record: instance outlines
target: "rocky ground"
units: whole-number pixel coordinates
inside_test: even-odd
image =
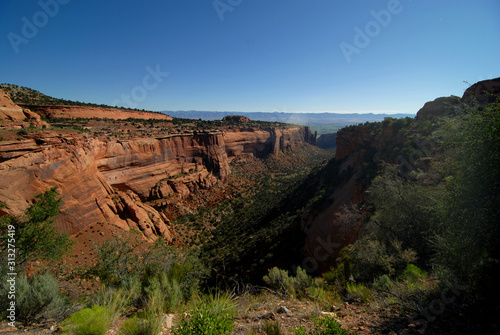
[[[323,311],[316,303],[283,298],[272,295],[266,295],[265,297],[243,296],[238,298],[238,302],[240,311],[234,321],[235,326],[233,334],[247,334],[252,331],[264,334],[263,330],[266,323],[279,323],[283,334],[294,334],[293,329],[303,326],[310,330],[313,326],[314,317],[323,315],[336,318],[346,329],[351,329],[351,333],[364,334],[397,334],[403,331],[410,332],[412,327],[404,317],[397,323],[393,320],[400,317],[396,307],[376,311],[356,304],[345,304],[338,307],[333,306],[329,311]],[[56,323],[36,324],[25,328],[21,326],[17,329],[10,328],[4,320],[0,325],[0,334],[56,334],[61,332],[61,328]],[[171,316],[166,316],[163,334],[170,334]],[[118,330],[124,319],[117,321],[107,334],[118,334]],[[177,324],[182,317],[182,314],[173,314],[173,326]]]

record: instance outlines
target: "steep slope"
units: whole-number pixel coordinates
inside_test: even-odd
[[[400,176],[408,176],[413,172],[418,172],[421,183],[425,185],[437,185],[443,178],[433,166],[439,161],[443,150],[439,137],[439,129],[444,123],[444,117],[452,117],[463,112],[473,104],[498,103],[500,94],[500,78],[473,84],[464,94],[462,98],[457,97],[439,98],[426,104],[418,113],[416,119],[409,118],[396,120],[389,118],[380,123],[371,123],[343,128],[337,134],[337,142],[336,157],[322,170],[317,175],[314,182],[318,193],[324,192],[325,196],[305,212],[302,226],[306,236],[303,251],[303,259],[297,263],[311,272],[323,272],[336,265],[340,250],[359,237],[362,217],[355,217],[350,209],[353,204],[362,208],[368,187],[383,165],[387,163],[399,165]]]
[[[167,199],[171,201],[181,200],[201,188],[206,189],[225,179],[230,173],[229,162],[236,157],[247,155],[262,157],[273,155],[314,140],[309,128],[284,126],[256,127],[252,124],[241,126],[230,124],[201,130],[194,127],[178,130],[167,121],[171,119],[165,115],[147,134],[142,131],[142,125],[137,125],[138,129],[124,133],[123,128],[128,122],[90,125],[86,120],[82,125],[91,130],[84,129],[76,119],[70,122],[70,127],[57,130],[33,130],[15,133],[4,129],[0,149],[0,200],[7,205],[3,213],[21,214],[34,195],[56,185],[65,200],[55,225],[61,230],[74,235],[87,226],[99,222],[106,222],[124,229],[137,229],[149,240],[161,236],[171,242],[171,235],[168,228],[170,218],[145,203],[151,200]],[[12,102],[7,94],[2,92],[5,113],[11,117],[3,123],[7,129],[12,127],[27,111]],[[77,108],[88,111],[88,107],[51,106],[55,116],[66,115]],[[131,113],[143,112],[115,110],[117,120],[123,119]],[[145,112],[144,117],[158,115]],[[95,116],[91,113],[84,116],[90,117]]]

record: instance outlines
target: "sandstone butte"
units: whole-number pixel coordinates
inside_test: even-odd
[[[314,142],[314,137],[307,127],[290,127],[261,129],[234,126],[210,131],[187,131],[154,137],[142,137],[123,140],[105,138],[79,133],[62,134],[46,130],[35,136],[25,136],[21,139],[0,141],[0,201],[7,206],[0,210],[0,216],[6,213],[21,215],[36,195],[56,185],[63,198],[61,211],[55,223],[58,230],[74,235],[93,224],[108,223],[125,230],[134,229],[142,232],[145,238],[153,240],[161,236],[167,241],[173,240],[169,228],[169,218],[144,202],[151,200],[184,198],[197,189],[210,187],[219,180],[224,180],[230,172],[229,163],[235,157],[246,154],[262,157],[308,142]],[[7,93],[0,90],[0,129],[27,128],[30,124],[40,128],[50,126],[40,119],[40,114],[55,117],[77,118],[105,117],[118,119],[156,117],[172,118],[167,115],[96,108],[68,106],[41,106],[32,108],[36,113],[14,104]]]

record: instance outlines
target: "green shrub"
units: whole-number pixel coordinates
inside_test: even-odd
[[[295,335],[345,335],[349,334],[349,329],[341,329],[341,324],[333,318],[328,317],[324,317],[318,318],[314,321],[315,328],[311,331],[307,332],[305,328],[301,326],[300,328],[294,329]]]
[[[149,313],[145,314],[142,318],[135,316],[132,318],[125,321],[119,330],[119,334],[124,335],[157,335],[161,333],[162,327],[162,319],[157,313]]]
[[[29,322],[40,317],[47,318],[57,318],[62,314],[65,304],[65,300],[60,292],[57,281],[51,274],[41,274],[28,279],[26,273],[21,273],[16,279],[16,318],[20,321],[25,322]],[[6,276],[4,277],[1,284],[0,294],[2,313],[3,319],[6,315],[4,311],[7,310],[9,302],[7,293],[9,289]]]
[[[307,288],[311,286],[314,282],[313,278],[309,276],[305,270],[299,267],[297,268],[297,272],[296,276],[289,276],[287,271],[275,267],[268,270],[268,275],[263,277],[264,282],[274,289],[279,290],[288,294],[294,295],[298,292],[303,292]]]
[[[325,290],[321,287],[316,286],[312,286],[308,288],[307,289],[307,293],[311,296],[321,301],[326,301],[327,299],[327,294]]]
[[[188,317],[184,318],[179,326],[173,332],[174,335],[218,335],[231,334],[234,327],[232,319],[236,312],[236,307],[232,296],[227,294],[222,294],[218,293],[212,296],[211,295],[197,306],[194,310],[189,313]]]
[[[297,273],[293,281],[293,283],[295,290],[299,291],[303,291],[304,290],[308,287],[314,284],[314,280],[312,277],[307,274],[306,270],[305,270],[300,267],[297,268]]]
[[[86,308],[72,314],[70,318],[65,321],[64,326],[70,334],[77,335],[105,335],[111,325],[111,318],[105,306],[95,305],[91,308]]]
[[[395,239],[387,241],[382,240],[374,234],[368,234],[357,240],[354,244],[352,255],[353,263],[353,272],[357,280],[366,281],[370,281],[384,274],[393,275],[405,268],[409,264],[417,259],[416,253],[410,249],[404,249],[401,242]]]
[[[264,325],[263,330],[266,335],[281,335],[282,333],[282,331],[280,323],[276,321],[274,322],[266,321]]]
[[[231,316],[228,314],[212,310],[208,305],[202,305],[190,312],[190,315],[182,320],[180,325],[173,332],[174,335],[220,335],[231,334],[234,327]]]
[[[183,296],[180,285],[178,283],[175,279],[169,279],[167,275],[163,273],[158,275],[158,277],[153,277],[145,288],[147,299],[147,304],[149,309],[156,312],[161,313],[173,312],[179,307],[183,300]]]
[[[120,317],[127,306],[131,305],[133,301],[134,296],[138,293],[132,290],[126,291],[122,289],[118,289],[110,287],[103,286],[99,292],[94,300],[94,304],[104,306],[106,306],[111,319],[113,321]]]
[[[351,298],[362,301],[363,302],[367,302],[373,299],[373,296],[371,291],[364,285],[360,283],[347,283],[346,288],[346,290]]]
[[[297,335],[306,335],[308,334],[306,329],[302,326],[301,326],[298,328],[294,329],[294,334]]]
[[[69,235],[58,233],[53,224],[58,214],[62,199],[57,192],[57,188],[53,187],[42,194],[35,195],[35,202],[26,209],[25,214],[21,216],[5,215],[0,217],[0,249],[2,253],[6,251],[4,241],[8,240],[9,225],[15,226],[16,233],[15,237],[16,241],[16,264],[19,270],[23,270],[30,261],[43,260],[55,261],[60,259],[69,249],[72,243],[69,238]]]
[[[427,276],[427,273],[416,266],[412,264],[409,264],[403,272],[399,278],[399,279],[403,279],[408,281],[410,283],[414,283],[418,281],[424,280]]]
[[[383,275],[376,278],[373,283],[373,287],[380,290],[390,290],[393,286],[394,284],[388,275]]]
[[[181,251],[166,245],[162,239],[158,239],[154,244],[150,245],[140,239],[138,234],[130,232],[96,246],[99,259],[97,266],[89,270],[90,274],[98,276],[103,283],[111,287],[120,288],[128,292],[134,293],[133,302],[139,309],[147,305],[154,306],[158,311],[165,312],[176,310],[180,304],[190,298],[199,288],[200,279],[207,275],[207,270],[199,260],[196,250]]]
[[[291,283],[291,279],[290,279],[287,271],[285,270],[280,269],[276,267],[274,267],[268,271],[268,275],[264,276],[263,278],[264,282],[272,288],[278,290],[282,290],[287,291],[290,286],[292,286]]]

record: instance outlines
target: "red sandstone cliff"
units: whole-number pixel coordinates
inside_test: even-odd
[[[207,131],[187,131],[154,137],[133,138],[124,140],[90,136],[82,133],[58,134],[52,131],[39,132],[13,140],[0,140],[0,200],[7,205],[3,212],[21,215],[35,195],[56,185],[63,198],[61,212],[56,221],[57,228],[74,235],[87,226],[98,222],[109,223],[124,229],[140,230],[147,239],[155,239],[158,235],[171,242],[168,218],[144,202],[148,200],[184,198],[199,188],[208,188],[227,177],[230,172],[229,160],[243,154],[264,157],[313,140],[309,128],[299,127],[261,129],[233,127],[226,128]],[[22,109],[5,96],[8,114],[21,117]],[[57,108],[50,106],[51,110],[56,110],[55,115],[68,115],[65,106],[63,114],[58,114]],[[12,125],[12,120],[5,120],[6,126]]]
[[[141,119],[172,120],[172,118],[166,114],[142,111],[120,109],[116,108],[83,106],[61,105],[49,105],[45,106],[31,105],[22,105],[22,106],[30,109],[43,117],[54,118],[68,118],[72,119],[79,118],[105,118],[119,120],[130,118]]]

